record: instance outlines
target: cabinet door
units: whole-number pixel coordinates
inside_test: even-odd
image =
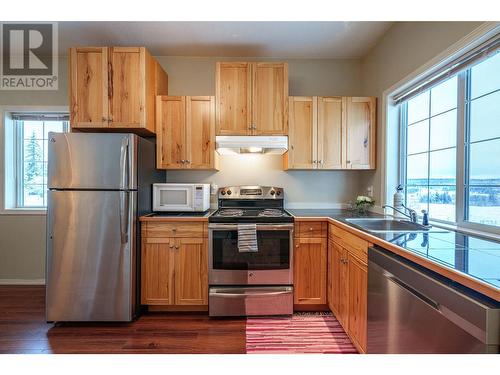
[[[151,305],[170,305],[174,304],[174,248],[175,239],[171,238],[143,238],[142,244],[141,273],[141,303]]]
[[[208,281],[207,240],[203,238],[178,238],[175,247],[176,254],[175,267],[175,305],[208,305]]]
[[[80,48],[71,48],[69,68],[70,72],[70,123],[72,128],[100,128],[108,126],[108,48],[104,47],[84,47]]]
[[[145,127],[146,121],[146,96],[145,85],[146,81],[145,66],[145,48],[141,47],[114,47],[110,48],[109,61],[110,59],[109,79],[109,115],[110,121],[109,126],[117,128],[136,128]]]
[[[253,70],[252,111],[252,127],[254,135],[284,135],[288,134],[288,65],[285,63],[253,63]]]
[[[294,304],[326,304],[327,260],[327,247],[326,238],[298,238],[294,240],[296,244],[293,255],[294,271]]]
[[[349,321],[348,326],[349,333],[363,351],[366,351],[367,319],[367,267],[356,258],[349,254],[348,256],[349,292]]]
[[[340,322],[343,326],[346,331],[348,328],[349,300],[349,269],[347,265],[347,250],[340,246],[338,246],[339,253],[338,251],[339,260],[340,264],[339,271],[338,309],[339,313],[337,317]]]
[[[346,101],[341,97],[319,97],[318,100],[318,161],[317,166],[322,169],[342,169],[342,136],[343,106],[343,101]]]
[[[244,62],[240,63],[230,62],[218,62],[216,65],[216,129],[217,135],[244,135],[251,134],[251,64]]]
[[[350,169],[371,169],[375,168],[375,162],[376,152],[375,148],[376,140],[376,98],[370,97],[347,97],[346,102],[345,141],[345,157],[346,163],[345,168]]]
[[[157,133],[157,168],[164,169],[179,169],[184,168],[186,157],[186,125],[185,114],[186,112],[185,97],[181,96],[157,96],[157,116],[156,114],[157,123],[156,129]]]
[[[331,308],[339,321],[343,323],[347,314],[347,284],[343,278],[346,276],[346,267],[344,267],[344,259],[345,253],[344,249],[334,242],[330,240],[331,252],[332,271],[331,280],[332,284],[331,291]]]
[[[186,97],[186,116],[187,130],[186,137],[187,141],[186,160],[186,166],[191,169],[209,169],[214,168],[215,138],[215,128],[214,97],[208,96],[194,96],[192,97]]]
[[[284,168],[293,169],[314,169],[317,165],[316,161],[317,149],[317,135],[316,131],[317,97],[289,97],[290,118],[289,137],[289,149],[286,157],[289,158]]]

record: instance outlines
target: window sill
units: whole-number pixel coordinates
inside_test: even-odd
[[[4,209],[0,210],[0,215],[36,215],[45,216],[47,212],[48,211],[44,208],[37,209],[29,208],[6,208],[8,209]]]

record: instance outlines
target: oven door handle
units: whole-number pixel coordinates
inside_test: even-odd
[[[294,226],[293,223],[289,223],[285,224],[257,224],[256,228],[258,229],[256,230],[293,230]],[[235,224],[223,224],[211,223],[213,224],[209,224],[208,228],[212,230],[237,230],[239,225]]]
[[[237,298],[238,297],[254,297],[265,296],[276,295],[291,294],[294,290],[290,287],[279,288],[282,289],[277,291],[255,290],[256,291],[248,290],[243,290],[243,293],[234,293],[228,292],[223,289],[219,289],[215,288],[210,290],[209,295],[211,296],[226,297],[230,298],[231,297]]]

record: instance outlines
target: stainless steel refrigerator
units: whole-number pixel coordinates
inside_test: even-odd
[[[155,169],[155,144],[151,141],[132,134],[88,133],[49,133],[48,152],[48,190],[47,243],[46,270],[46,321],[131,321],[137,313],[138,295],[140,234],[138,216],[151,211],[152,183],[165,181],[165,173]]]

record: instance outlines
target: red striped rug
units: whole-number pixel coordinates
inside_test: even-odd
[[[288,353],[292,354],[305,353],[332,353],[339,354],[358,353],[338,321],[333,315],[315,315],[317,314],[305,315],[301,314],[290,317],[260,318],[248,318],[246,325],[246,352],[252,354],[267,354]]]

